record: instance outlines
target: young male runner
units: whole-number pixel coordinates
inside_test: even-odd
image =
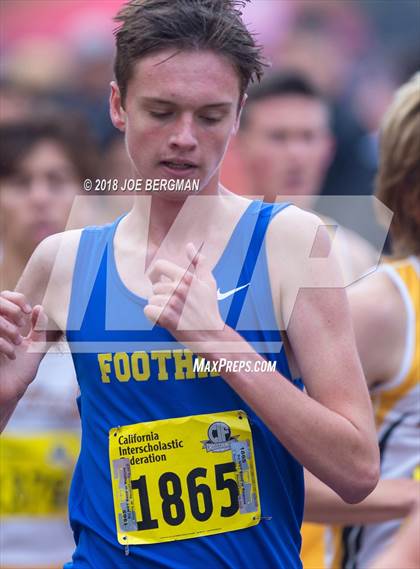
[[[70,514],[77,545],[70,568],[163,567],[300,568],[299,552],[303,495],[302,464],[350,502],[360,501],[375,487],[379,461],[369,400],[352,335],[346,298],[325,236],[316,217],[286,204],[271,206],[232,195],[219,185],[219,168],[230,137],[236,131],[248,81],[261,75],[260,52],[240,19],[240,2],[229,0],[135,0],[118,15],[121,26],[117,34],[116,79],[111,92],[111,116],[115,126],[125,132],[127,149],[140,180],[200,180],[200,194],[157,192],[150,198],[139,196],[129,214],[111,225],[68,233],[46,240],[37,250],[24,273],[16,293],[2,293],[2,368],[2,423],[6,420],[31,381],[42,356],[28,349],[46,338],[32,326],[39,315],[67,333],[81,390],[82,450],[73,481]],[[289,359],[280,347],[280,330],[286,323]],[[301,381],[293,381],[289,365],[303,377],[308,394],[300,391]],[[277,371],[260,371],[268,360],[276,362]],[[196,354],[211,363],[198,371]]]

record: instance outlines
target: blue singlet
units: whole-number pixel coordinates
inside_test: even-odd
[[[166,330],[158,326],[152,327],[143,314],[146,301],[126,288],[116,270],[113,248],[113,239],[119,219],[111,225],[83,229],[77,256],[73,280],[67,331],[81,393],[82,445],[70,492],[70,518],[77,546],[72,561],[65,565],[65,569],[300,569],[300,528],[303,511],[303,469],[255,414],[221,377],[180,379],[175,377],[176,362],[170,358],[166,361],[167,378],[161,379],[157,360],[150,359],[150,379],[140,382],[126,375],[117,377],[114,368],[110,367],[105,378],[101,374],[97,355],[106,352],[131,354],[140,348],[150,354],[155,347],[172,341],[173,348],[180,347]],[[246,410],[251,424],[259,488],[262,519],[259,524],[245,529],[190,539],[154,544],[129,546],[129,554],[117,540],[108,451],[108,432],[113,427],[157,420],[239,409]],[[265,250],[264,237],[271,217],[280,213],[287,204],[268,205],[254,200],[241,217],[213,273],[220,291],[241,290],[218,302],[222,318],[269,360],[276,361],[278,371],[292,381],[274,314]],[[296,388],[302,388],[301,381],[295,381]]]

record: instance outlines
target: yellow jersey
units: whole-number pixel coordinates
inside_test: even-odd
[[[400,293],[404,303],[406,314],[406,331],[405,350],[399,372],[392,380],[371,389],[371,396],[375,415],[381,458],[381,478],[386,479],[415,477],[420,463],[420,263],[418,258],[410,257],[403,260],[384,263],[379,269],[387,274]],[[326,562],[333,569],[365,569],[371,562],[389,543],[403,520],[391,520],[386,522],[341,528],[339,539],[335,538],[335,549],[332,562]]]

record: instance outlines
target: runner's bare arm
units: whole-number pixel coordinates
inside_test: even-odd
[[[293,207],[290,214],[276,217],[270,225],[267,242],[271,285],[274,292],[273,301],[280,325],[282,321],[288,323],[287,332],[294,358],[305,382],[308,394],[302,392],[276,372],[250,373],[236,366],[220,373],[229,384],[253,409],[297,460],[334,490],[347,502],[360,502],[375,488],[379,474],[379,455],[370,401],[354,340],[347,299],[334,256],[328,256],[329,241],[323,230],[314,248],[314,241],[320,222],[317,217]],[[215,280],[208,267],[189,249],[189,256],[198,267],[195,275],[171,262],[157,262],[150,274],[154,293],[144,310],[147,317],[168,329],[177,339],[208,360],[217,361],[223,358],[232,361],[245,360],[252,364],[264,360],[236,331],[223,325],[217,305]],[[179,328],[180,315],[187,326]],[[159,282],[162,277],[173,282]],[[189,336],[184,330],[195,330]]]
[[[317,217],[295,208],[289,208],[288,215],[278,216],[271,222],[267,237],[267,249],[272,287],[279,320],[287,323],[287,334],[295,360],[308,392],[303,393],[277,373],[248,374],[244,372],[223,374],[226,380],[254,410],[298,461],[335,491],[347,502],[354,503],[363,500],[375,487],[379,474],[379,455],[370,400],[355,344],[346,293],[341,284],[337,263],[332,255],[328,255],[329,241],[324,231],[318,231],[320,222]],[[241,340],[241,336],[226,328],[224,341]],[[307,287],[296,296],[297,289]],[[238,359],[238,354],[232,354],[231,359]],[[254,354],[253,359],[261,359],[260,355]],[[239,356],[250,359],[250,354]],[[314,245],[315,234],[319,237]]]
[[[0,294],[0,400],[1,408],[0,425],[3,430],[21,397],[35,377],[40,363],[50,342],[55,342],[61,337],[67,310],[71,279],[79,233],[75,231],[56,235],[49,237],[38,246],[28,263],[18,284],[16,292],[4,291]]]

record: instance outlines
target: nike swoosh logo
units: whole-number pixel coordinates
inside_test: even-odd
[[[221,292],[219,288],[217,291],[217,300],[220,301],[225,299],[239,291],[249,286],[250,283],[244,285],[228,291],[224,293]]]

